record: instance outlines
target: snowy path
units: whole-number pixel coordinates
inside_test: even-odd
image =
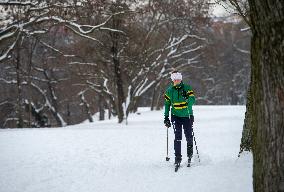
[[[162,123],[162,111],[151,112],[144,109],[140,115],[135,114],[129,117],[129,126],[116,124],[116,120],[102,122],[88,123],[63,128],[45,129],[16,129],[0,130],[0,192],[126,192],[171,192],[175,191],[184,192],[210,192],[214,191],[223,192],[252,191],[252,158],[250,154],[246,154],[239,159],[237,157],[244,115],[245,107],[241,106],[221,106],[215,107],[198,106],[194,107],[196,123],[194,128],[201,159],[200,165],[195,155],[193,166],[189,168],[183,166],[178,173],[174,173],[173,160],[173,130],[170,128],[170,162],[165,162],[166,150],[166,131]],[[185,158],[185,143],[183,139],[183,153]]]

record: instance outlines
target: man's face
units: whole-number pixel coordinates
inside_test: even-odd
[[[181,82],[181,80],[180,79],[176,79],[174,80],[173,81],[174,85],[180,84]]]

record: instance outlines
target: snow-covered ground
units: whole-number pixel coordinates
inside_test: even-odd
[[[245,154],[237,158],[241,136],[245,107],[241,106],[194,106],[195,120],[194,130],[201,161],[199,164],[195,151],[194,161],[192,167],[186,167],[186,158],[184,158],[181,169],[175,174],[173,163],[174,159],[173,152],[173,130],[169,129],[170,162],[166,162],[166,129],[163,125],[163,111],[156,111],[152,112],[145,108],[140,109],[140,115],[132,114],[129,118],[128,125],[116,123],[117,119],[100,122],[88,123],[62,128],[27,129],[8,129],[0,130],[0,192],[175,192],[210,192],[214,191],[223,192],[252,192],[252,154]],[[183,153],[186,157],[185,140],[183,137]]]

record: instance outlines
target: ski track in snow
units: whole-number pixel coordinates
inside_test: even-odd
[[[177,173],[174,172],[173,130],[169,128],[169,162],[165,162],[166,152],[166,129],[163,124],[163,111],[156,111],[152,112],[145,108],[140,109],[141,115],[133,114],[129,117],[128,125],[116,123],[117,119],[91,123],[87,123],[61,128],[27,129],[6,129],[0,130],[0,192],[121,192],[156,192],[161,191],[166,192],[181,191],[210,192],[214,191],[223,192],[229,192],[252,191],[252,157],[249,153],[237,158],[241,136],[245,107],[241,106],[194,106],[195,118],[194,131],[201,161],[199,164],[195,149],[191,168],[186,167],[186,149],[185,139],[183,134],[182,148],[183,158],[181,167]]]

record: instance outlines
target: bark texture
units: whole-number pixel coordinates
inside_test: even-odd
[[[284,37],[284,0],[267,0],[263,1],[255,0],[249,0],[250,8],[250,17],[252,25],[252,33],[253,33],[251,50],[252,64],[252,104],[253,108],[252,127],[252,132],[253,170],[253,183],[254,191],[259,192],[284,192]]]
[[[239,155],[238,155],[240,158],[240,154],[244,151],[251,151],[252,149],[252,137],[251,132],[253,124],[252,121],[253,109],[253,105],[251,91],[252,83],[250,83],[250,86],[247,95],[247,100],[245,118],[243,128],[241,141]]]
[[[121,123],[123,121],[124,117],[123,105],[124,101],[124,94],[122,76],[121,71],[121,67],[119,57],[119,42],[120,34],[119,34],[116,32],[110,32],[111,37],[112,41],[112,45],[111,50],[113,63],[114,69],[114,78],[116,86],[117,98],[116,105],[118,118],[118,122]],[[113,23],[112,25],[114,29],[118,29],[120,25],[120,21],[118,18],[114,17],[113,19]]]
[[[21,64],[20,53],[20,48],[18,45],[17,49],[16,64],[16,70],[17,88],[17,106],[16,110],[17,116],[17,128],[23,128],[24,126],[23,114],[22,107],[23,96],[21,72]]]

